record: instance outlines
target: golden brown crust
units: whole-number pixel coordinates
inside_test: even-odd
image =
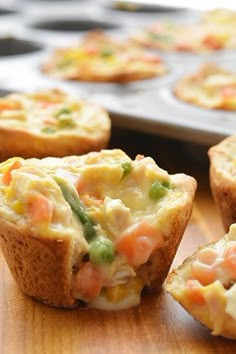
[[[105,110],[97,105],[57,89],[52,89],[45,91],[38,91],[31,93],[13,93],[2,98],[0,104],[2,108],[0,115],[0,159],[4,160],[11,157],[18,156],[26,158],[34,157],[41,158],[48,156],[52,156],[61,157],[71,155],[78,155],[105,148],[110,138],[111,124],[110,118]]]
[[[209,62],[202,65],[197,72],[191,75],[182,78],[178,81],[174,87],[173,92],[175,96],[181,100],[186,102],[203,108],[210,109],[235,110],[236,104],[234,103],[232,97],[231,99],[226,95],[224,95],[224,85],[227,90],[229,86],[232,91],[236,85],[231,82],[233,74],[235,73],[225,70],[214,63]],[[207,89],[205,86],[205,82],[211,80],[215,75],[224,76],[225,78],[229,77],[229,83],[222,84],[222,87],[218,87],[213,85]]]
[[[191,215],[194,195],[195,195],[196,186],[196,182],[193,178],[180,174],[175,177],[178,184],[178,187],[188,191],[189,194],[187,199],[177,208],[173,214],[172,210],[166,218],[168,221],[168,233],[164,234],[163,236],[165,244],[162,248],[156,250],[150,257],[147,263],[140,266],[136,271],[139,277],[143,279],[145,285],[148,291],[153,292],[158,292],[161,288],[164,281],[168,273],[179,245],[183,236],[186,227]]]
[[[65,80],[96,82],[106,82],[125,83],[152,78],[158,76],[164,75],[167,70],[164,64],[158,56],[147,52],[141,47],[136,45],[133,41],[123,40],[118,41],[114,38],[108,36],[104,33],[100,31],[92,31],[85,35],[80,44],[65,48],[56,49],[52,54],[48,61],[41,65],[41,70],[46,74],[50,76]],[[63,59],[68,57],[68,53],[74,52],[78,50],[78,60],[69,68],[62,65]],[[113,53],[110,59],[104,59],[100,52],[106,48]],[[87,53],[87,50],[95,50],[97,52]],[[84,56],[87,60],[82,60]]]
[[[71,238],[61,240],[50,238],[44,239],[35,237],[29,234],[27,230],[20,230],[20,228],[2,218],[1,219],[0,244],[5,258],[7,262],[13,277],[24,293],[37,299],[46,304],[57,307],[73,307],[77,304],[75,300],[71,295],[71,284],[72,270],[71,268],[73,247]]]
[[[75,74],[69,78],[70,80],[75,81],[97,82],[118,83],[128,83],[133,81],[137,81],[141,80],[150,79],[158,75],[157,71],[149,69],[142,72],[132,71],[132,70],[125,72],[121,70],[114,73],[108,74],[107,75],[96,73],[90,73],[86,74],[84,71],[82,76],[81,73],[79,73]],[[44,69],[45,71],[46,73],[46,69]]]
[[[211,165],[210,170],[210,182],[211,188],[215,202],[220,212],[221,217],[224,227],[225,231],[229,230],[230,225],[236,222],[236,189],[235,184],[228,180],[222,176],[217,176],[217,172],[214,166]]]
[[[154,78],[154,77],[163,75],[167,70],[157,70],[151,66],[147,67],[142,70],[134,70],[130,69],[130,70],[123,68],[114,72],[103,74],[105,73],[93,72],[95,71],[90,72],[88,69],[75,72],[71,75],[63,77],[63,75],[59,76],[52,73],[52,67],[49,63],[42,66],[42,71],[46,74],[51,76],[65,80],[80,81],[90,82],[125,83],[142,80]]]
[[[96,134],[86,135],[74,134],[70,133],[49,135],[36,134],[26,131],[3,127],[0,126],[0,139],[1,143],[0,148],[0,160],[3,161],[10,157],[17,156],[28,158],[34,157],[39,158],[50,156],[60,157],[72,155],[78,155],[86,153],[90,151],[98,151],[107,146],[107,144],[110,138],[110,127],[106,127]]]
[[[214,248],[218,243],[224,241],[224,237],[221,241],[211,243],[202,247],[192,255],[185,259],[183,263],[176,269],[173,270],[168,276],[165,283],[165,290],[172,295],[174,299],[178,301],[189,314],[195,319],[201,322],[207,329],[213,330],[212,334],[216,335],[220,335],[230,339],[236,339],[236,322],[231,316],[226,313],[224,307],[224,313],[221,314],[223,322],[222,324],[220,333],[214,333],[214,322],[209,314],[209,311],[207,302],[199,307],[197,305],[187,301],[180,296],[177,292],[184,286],[183,282],[189,279],[189,274],[191,274],[191,266],[193,262],[200,250],[206,247]],[[215,305],[217,309],[217,299],[215,299]]]
[[[20,287],[25,293],[49,305],[59,307],[72,307],[77,304],[75,299],[71,297],[72,276],[72,272],[74,257],[74,247],[73,238],[70,237],[61,239],[38,237],[32,235],[28,229],[22,229],[15,224],[6,220],[6,217],[4,213],[0,218],[0,242],[3,252],[13,276]],[[137,275],[142,279],[148,291],[155,292],[159,291],[165,279],[178,247],[191,214],[193,201],[194,196],[197,184],[194,178],[181,174],[171,175],[171,182],[176,189],[184,194],[179,199],[177,205],[170,206],[164,215],[163,220],[165,223],[163,229],[164,246],[154,252],[146,264],[142,265],[136,269]]]
[[[230,160],[230,156],[227,156],[225,148],[227,145],[236,144],[235,136],[233,136],[225,139],[219,144],[210,148],[208,152],[209,157],[210,161],[210,184],[213,196],[216,204],[220,212],[221,217],[225,230],[228,231],[231,224],[236,223],[236,184],[235,179],[231,177],[230,170],[227,174],[224,164],[227,163],[227,160]],[[235,158],[232,155],[231,158]],[[227,152],[230,154],[230,151]]]

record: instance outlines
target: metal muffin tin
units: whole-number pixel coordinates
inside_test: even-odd
[[[100,0],[56,1],[24,1],[21,12],[9,15],[0,15],[0,95],[4,92],[20,90],[25,91],[56,87],[77,93],[81,96],[102,104],[111,114],[113,125],[174,138],[186,141],[210,145],[217,143],[225,137],[236,132],[236,112],[209,110],[185,103],[177,99],[172,93],[173,87],[178,79],[197,70],[201,64],[207,61],[213,61],[226,68],[235,70],[236,50],[224,50],[209,54],[166,53],[158,52],[165,62],[169,70],[167,74],[159,78],[138,81],[127,84],[93,83],[64,81],[53,79],[43,74],[40,69],[40,65],[46,60],[55,48],[78,42],[87,30],[95,28],[105,29],[109,34],[119,37],[127,37],[137,29],[160,19],[170,19],[176,21],[193,22],[200,16],[199,12],[187,10],[166,11],[154,12],[140,11],[136,12],[115,10],[104,1]]]

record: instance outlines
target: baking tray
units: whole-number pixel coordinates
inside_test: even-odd
[[[159,53],[167,65],[169,72],[163,77],[125,84],[93,83],[61,81],[47,77],[40,70],[40,66],[48,57],[55,47],[67,45],[78,42],[87,30],[98,27],[117,37],[124,37],[130,35],[138,28],[158,19],[168,19],[189,22],[197,20],[200,15],[198,11],[181,10],[175,11],[172,7],[171,11],[141,12],[118,11],[108,6],[102,1],[75,1],[71,0],[66,2],[49,1],[25,1],[20,13],[15,13],[10,20],[8,16],[1,16],[0,27],[0,33],[3,43],[10,35],[12,40],[16,40],[21,49],[28,45],[32,45],[35,50],[26,52],[17,50],[17,46],[14,47],[15,52],[0,56],[0,90],[13,91],[17,90],[28,91],[56,87],[77,93],[83,97],[100,103],[110,112],[113,125],[133,130],[137,130],[154,134],[207,145],[211,145],[236,132],[236,112],[203,109],[180,101],[171,93],[177,80],[183,76],[196,71],[201,64],[207,61],[213,61],[225,67],[233,70],[236,57],[236,50],[223,50],[216,53],[199,55],[179,53]]]

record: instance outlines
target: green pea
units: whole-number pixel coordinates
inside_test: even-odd
[[[41,132],[47,134],[52,134],[56,132],[56,129],[52,127],[46,127],[42,128]]]
[[[121,177],[125,177],[131,172],[132,168],[132,164],[129,162],[126,162],[122,163],[123,172],[123,176]]]
[[[154,182],[153,182],[149,191],[149,195],[150,199],[155,200],[157,200],[163,197],[167,194],[169,188],[164,185],[166,182],[161,183],[161,182],[156,181]]]
[[[111,57],[113,55],[113,51],[111,49],[107,48],[105,49],[103,49],[100,54],[101,54],[102,57],[105,58]]]
[[[115,253],[113,243],[110,239],[100,238],[90,243],[91,247],[89,251],[89,255],[91,263],[96,264],[94,265],[108,264],[112,263],[115,257]]]
[[[65,117],[60,117],[58,120],[57,126],[62,129],[65,128],[75,128],[76,126],[76,124],[73,119]]]
[[[164,181],[163,183],[162,181],[162,186],[166,187],[164,188],[170,189],[171,187],[171,183],[168,181]]]
[[[56,118],[60,118],[61,115],[67,115],[72,113],[72,110],[70,108],[66,107],[65,107],[63,108],[62,108],[58,111],[56,112],[55,116]]]

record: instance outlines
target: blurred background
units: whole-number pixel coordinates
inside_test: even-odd
[[[183,172],[196,178],[198,185],[192,216],[174,262],[174,266],[178,265],[201,245],[215,241],[223,236],[224,232],[219,214],[212,197],[209,182],[209,171],[208,148],[236,132],[236,47],[199,52],[178,50],[149,49],[151,53],[157,55],[168,68],[165,76],[128,83],[104,83],[63,80],[47,76],[41,70],[42,64],[51,56],[55,49],[78,44],[89,31],[96,29],[103,30],[110,36],[121,40],[129,38],[137,31],[144,30],[150,25],[164,21],[169,24],[197,24],[201,33],[201,21],[210,10],[225,8],[229,10],[236,10],[236,1],[218,1],[202,0],[192,1],[90,0],[0,0],[0,95],[18,91],[28,92],[50,88],[59,88],[100,104],[108,110],[112,121],[112,133],[109,148],[121,148],[132,157],[139,153],[153,157],[159,166],[171,173]],[[26,298],[16,289],[4,263],[0,267],[2,283],[0,294],[2,313],[0,324],[1,354],[7,353],[77,353],[81,350],[85,353],[114,353],[119,349],[120,353],[135,353],[184,353],[235,353],[235,343],[217,338],[212,338],[208,332],[194,321],[182,310],[170,301],[163,291],[158,298],[150,297],[136,310],[123,313],[80,312],[74,311],[69,312],[50,309]],[[195,74],[201,65],[209,62],[217,65],[230,72],[226,76],[218,74],[207,82],[207,102],[214,100],[214,89],[218,93],[227,86],[227,97],[232,109],[201,107],[190,102],[181,101],[174,93],[175,85],[186,76]],[[226,41],[229,34],[224,35],[225,27],[232,38],[236,38],[236,13],[222,12],[217,19],[217,32],[220,38]],[[194,44],[194,40],[186,31],[186,42]]]
[[[56,48],[77,44],[88,31],[96,29],[103,30],[108,34],[116,38],[127,39],[137,31],[160,21],[191,24],[199,22],[204,14],[211,10],[222,8],[234,10],[236,6],[235,1],[193,1],[115,0],[68,0],[64,1],[56,0],[0,0],[0,92],[5,93],[18,90],[26,91],[56,87],[75,92],[82,96],[93,100],[103,105],[110,113],[114,127],[137,131],[154,135],[207,146],[217,143],[223,138],[235,132],[235,113],[231,110],[211,110],[184,103],[177,99],[173,93],[174,88],[178,80],[197,71],[200,65],[210,61],[221,65],[228,70],[234,70],[235,66],[236,52],[235,48],[199,53],[179,51],[164,51],[159,48],[152,49],[163,61],[169,70],[166,75],[149,80],[140,80],[136,82],[126,84],[87,82],[70,82],[47,77],[39,70],[42,64]]]

